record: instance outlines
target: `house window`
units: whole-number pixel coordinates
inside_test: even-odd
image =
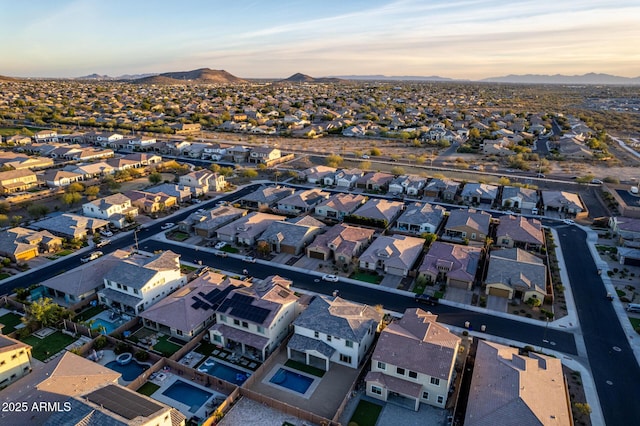
[[[352,357],[347,355],[341,354],[340,355],[340,361],[346,363],[351,364]]]
[[[314,332],[314,337],[317,338],[319,338],[319,332],[317,331]]]
[[[427,400],[429,399],[429,393],[425,391],[423,391],[422,394],[422,399]]]
[[[331,335],[327,335],[326,341],[327,340],[329,342],[333,341],[332,340],[332,336]]]
[[[510,244],[509,243],[509,240],[505,238],[506,239],[502,239],[501,242],[501,244],[506,245]]]
[[[432,385],[439,386],[440,380],[440,379],[432,377],[431,376],[430,382]]]
[[[411,371],[409,371],[408,375],[410,378],[417,379],[417,372]]]
[[[177,330],[176,333],[181,336],[183,335],[183,332],[181,330]]]
[[[257,326],[257,332],[263,334],[264,334],[265,331],[263,327],[261,326]]]
[[[139,293],[138,289],[133,288],[135,289],[133,289],[134,294],[139,294]]]
[[[221,314],[220,317],[220,321],[222,322],[226,322],[226,316]]]
[[[400,367],[397,367],[397,371],[396,369],[398,375],[403,375],[404,377],[405,373],[405,369]]]
[[[353,342],[349,340],[346,340],[345,342],[345,346],[351,348],[353,348]]]
[[[18,355],[17,354],[13,354],[12,356],[12,360],[17,358]]]
[[[382,389],[380,387],[376,386],[371,386],[371,393],[379,395],[383,394],[382,393]]]
[[[444,397],[440,395],[440,396],[437,397],[437,403],[439,404],[443,404],[444,402]]]
[[[234,324],[235,325],[239,326],[240,325],[240,321],[237,319],[235,319],[233,320]]]
[[[242,326],[243,328],[247,328],[249,327],[248,322],[244,321],[242,322]]]
[[[386,370],[386,364],[383,362],[378,361],[377,365],[378,369],[382,370]]]
[[[118,283],[117,286],[118,289],[122,289],[122,285]]]
[[[476,237],[476,233],[472,233],[471,235],[471,239],[474,239],[475,241]]]
[[[222,336],[216,334],[214,335],[213,336],[213,341],[221,343],[222,341]]]

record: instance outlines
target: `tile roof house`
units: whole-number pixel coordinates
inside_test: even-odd
[[[293,221],[280,221],[272,222],[257,240],[266,242],[269,246],[272,252],[297,255],[304,251],[304,248],[326,227],[323,223],[311,217],[305,217],[307,220],[315,222],[311,225]]]
[[[65,166],[63,170],[72,172],[77,173],[82,175],[84,180],[101,177],[107,176],[115,173],[115,171],[112,166],[111,166],[105,162],[98,162],[94,163],[80,164]]]
[[[417,308],[411,308],[406,310],[402,318],[389,324],[381,333],[371,359],[371,370],[365,377],[367,396],[385,401],[392,399],[394,394],[398,394],[413,404],[413,409],[418,412],[421,402],[441,408],[445,407],[454,376],[454,366],[461,339],[436,322],[437,316]]]
[[[109,221],[77,215],[69,213],[65,213],[60,215],[51,217],[34,223],[31,226],[37,229],[43,229],[49,231],[53,234],[67,238],[82,238],[86,237],[88,233],[94,234],[101,229],[105,229],[109,226]]]
[[[404,175],[396,178],[391,182],[390,181],[388,192],[394,194],[400,194],[405,193],[412,196],[417,196],[421,194],[424,187],[426,186],[428,179],[426,178],[415,175]]]
[[[169,183],[164,183],[159,185],[145,189],[145,193],[146,192],[154,194],[161,193],[171,196],[175,197],[178,203],[183,203],[189,201],[192,197],[192,193],[190,188],[185,186]]]
[[[220,304],[215,308],[216,316],[216,324],[209,329],[210,342],[232,349],[240,349],[242,353],[263,361],[273,352],[289,333],[289,328],[300,311],[299,299],[290,288],[292,281],[276,275],[254,281],[250,287],[242,287],[231,290]]]
[[[323,178],[327,175],[331,174],[335,174],[336,168],[320,165],[318,165],[307,169],[299,173],[300,179],[304,179],[309,183],[314,184],[323,183]]]
[[[121,261],[129,257],[132,253],[122,250],[117,250],[91,262],[80,266],[41,282],[42,286],[50,297],[58,304],[67,307],[71,307],[83,301],[92,297],[104,288],[104,277],[108,271],[114,268]]]
[[[502,192],[502,200],[501,205],[507,208],[528,209],[532,209],[536,207],[539,199],[537,190],[519,187],[508,186],[504,186]]]
[[[210,272],[188,283],[183,287],[170,294],[138,315],[143,319],[144,326],[172,336],[182,340],[189,340],[216,321],[215,311],[213,307],[217,304],[221,303],[231,290],[243,287],[248,283],[226,277],[221,274]]]
[[[270,147],[255,147],[251,149],[248,160],[251,163],[258,163],[267,164],[281,157],[281,152],[279,149]]]
[[[275,207],[280,200],[289,196],[295,193],[295,189],[287,187],[273,186],[262,186],[255,191],[246,195],[238,200],[242,207],[258,210],[267,210]]]
[[[482,254],[481,248],[443,242],[439,241],[435,241],[431,245],[428,252],[423,259],[418,269],[419,276],[425,277],[428,282],[444,282],[449,286],[471,290]]]
[[[459,190],[460,182],[455,181],[447,179],[432,178],[427,184],[424,189],[424,195],[428,197],[432,197],[441,199],[445,201],[451,201],[455,200],[458,190]]]
[[[453,240],[462,240],[466,239],[473,241],[484,243],[489,233],[489,229],[491,221],[491,215],[483,211],[468,210],[462,209],[457,209],[450,212],[447,222],[444,227],[445,231],[443,237]]]
[[[380,172],[368,172],[363,176],[356,181],[356,187],[359,188],[365,189],[369,191],[382,191],[386,192],[390,182],[394,180],[394,175],[392,174]]]
[[[425,233],[436,233],[444,219],[446,209],[442,206],[416,202],[408,205],[397,221],[394,229],[401,232],[406,232],[418,235]]]
[[[298,191],[291,195],[278,201],[276,210],[284,214],[292,214],[296,215],[302,213],[312,211],[316,205],[328,199],[330,195],[330,193],[317,189],[311,189]]]
[[[541,259],[519,248],[513,248],[490,251],[489,264],[485,281],[487,294],[506,298],[510,300],[515,299],[526,301],[530,298],[536,298],[542,302],[547,295],[547,268]]]
[[[37,175],[33,171],[26,169],[23,170],[18,170],[0,171],[0,194],[5,195],[11,194],[16,192],[25,191],[38,185]]]
[[[380,328],[383,317],[383,313],[369,306],[348,301],[338,297],[332,299],[326,296],[316,296],[294,322],[294,334],[287,344],[287,352],[288,358],[323,370],[328,371],[332,363],[343,365],[356,369],[365,358],[366,353],[373,344],[375,335]]]
[[[358,179],[362,177],[364,173],[361,169],[340,169],[334,173],[325,175],[323,179],[323,184],[329,186],[335,186],[348,189],[353,187]]]
[[[583,204],[578,194],[561,191],[549,191],[543,190],[541,192],[543,205],[545,211],[549,210],[572,214],[577,214],[583,212],[585,209]]]
[[[364,219],[368,225],[372,225],[381,228],[385,228],[391,225],[402,212],[405,206],[403,202],[373,198],[368,200],[352,214],[348,220],[357,223],[362,219]]]
[[[30,373],[32,368],[31,361],[31,351],[32,347],[27,344],[15,339],[0,334],[0,389],[8,386],[15,381]]]
[[[216,234],[218,239],[222,241],[234,243],[251,245],[255,244],[260,235],[268,228],[270,224],[276,221],[282,221],[287,220],[285,216],[276,215],[258,212],[253,212],[217,229]]]
[[[609,226],[611,229],[613,234],[618,237],[618,243],[623,246],[627,247],[640,248],[640,219],[617,216],[614,216],[609,219]]]
[[[68,398],[65,402],[70,410],[58,410],[43,424],[47,426],[70,425],[107,425],[120,426],[147,425],[184,426],[186,417],[177,409],[118,384],[108,384],[84,394]]]
[[[531,351],[526,355],[520,355],[518,349],[479,339],[476,355],[464,422],[465,426],[478,426],[512,424],[516,423],[523,426],[545,425],[572,426],[573,422],[566,382],[563,374],[561,360]]]
[[[37,256],[42,253],[47,253],[59,250],[62,246],[62,239],[45,230],[43,231],[36,231],[20,227],[16,227],[0,232],[0,255],[10,258],[13,262],[24,262]]]
[[[83,216],[107,220],[117,228],[123,228],[128,221],[128,217],[134,217],[138,215],[138,208],[132,206],[131,200],[123,194],[118,193],[83,204]]]
[[[190,215],[183,221],[179,223],[180,229],[187,231],[192,231],[197,235],[207,238],[212,238],[215,234],[217,229],[231,222],[247,215],[248,211],[227,205],[222,205],[211,210],[199,213],[197,212]]]
[[[391,236],[380,236],[374,240],[372,244],[363,252],[359,259],[359,267],[366,270],[373,271],[380,269],[389,274],[401,276],[407,276],[421,254],[425,241],[425,239],[398,235]]]
[[[24,401],[45,401],[49,404],[62,406],[69,397],[83,394],[106,384],[116,384],[121,374],[99,364],[77,355],[69,351],[64,351],[62,355],[51,360],[47,363],[38,363],[31,372],[20,380],[20,393],[10,386],[0,391],[0,403],[6,403]],[[52,414],[50,410],[29,410],[27,420],[24,412],[12,411],[3,412],[2,424],[13,425],[29,424],[34,425],[43,425]]]
[[[349,224],[338,224],[328,229],[324,234],[318,235],[312,243],[306,248],[306,254],[309,258],[325,260],[333,259],[340,265],[348,265],[363,252],[371,242],[375,233],[374,229],[363,228],[347,225]]]
[[[131,190],[123,193],[126,197],[130,199],[132,206],[145,213],[153,213],[160,212],[173,207],[177,205],[177,198],[174,196],[165,194],[161,192],[155,193],[151,193],[144,191]]]
[[[159,301],[173,291],[183,286],[186,282],[186,276],[181,275],[179,255],[170,251],[165,251],[149,257],[145,256],[133,256],[121,260],[103,276],[105,288],[98,292],[100,303],[116,309],[128,314],[137,315]]]
[[[492,205],[496,200],[498,193],[498,188],[497,186],[480,183],[466,183],[461,193],[462,200],[468,204],[488,204]]]
[[[54,161],[50,158],[44,157],[34,157],[12,152],[1,151],[0,154],[0,167],[11,168],[15,170],[29,169],[34,170],[42,169],[50,167],[54,165]]]
[[[323,201],[316,205],[315,210],[315,215],[324,218],[329,219],[342,220],[347,216],[351,214],[366,202],[367,198],[366,196],[358,194],[338,193],[330,196],[328,199]]]
[[[540,250],[544,243],[544,235],[541,222],[533,218],[527,218],[523,216],[515,216],[509,215],[500,217],[500,221],[496,229],[496,246],[511,248],[515,247],[527,250]]]
[[[179,177],[179,183],[187,187],[190,187],[196,196],[206,193],[210,191],[217,192],[223,191],[226,187],[227,184],[223,175],[209,171],[209,170],[204,169],[191,172]]]
[[[69,171],[61,170],[46,170],[42,175],[42,179],[46,182],[47,186],[51,188],[68,186],[72,183],[80,181],[83,179],[83,175],[78,173]]]

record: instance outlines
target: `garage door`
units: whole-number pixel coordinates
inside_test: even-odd
[[[470,290],[471,284],[472,283],[451,279],[449,281],[449,285],[454,288],[458,288],[468,290]]]
[[[634,258],[627,258],[625,257],[624,261],[624,265],[635,266],[640,266],[640,259]]]
[[[326,260],[325,258],[325,254],[321,252],[311,251],[309,251],[309,257],[315,259]]]
[[[489,291],[489,295],[491,295],[500,297],[509,298],[509,295],[510,291],[506,289],[502,289],[493,287],[490,287]]]

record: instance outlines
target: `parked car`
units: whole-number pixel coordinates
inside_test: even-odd
[[[592,179],[591,182],[593,184],[603,184],[603,181],[599,179]]]
[[[433,296],[422,294],[420,294],[415,296],[414,301],[418,303],[427,304],[425,305],[435,306],[439,304],[439,299]]]
[[[106,230],[101,230],[100,233],[103,236],[108,237],[112,237],[113,235],[113,233],[109,230],[108,230],[104,229]]]
[[[575,221],[570,219],[563,219],[563,223],[565,223],[567,225],[575,225]]]
[[[228,256],[227,252],[221,251],[216,251],[214,254],[219,257],[226,257]]]
[[[225,242],[219,242],[213,247],[216,249],[221,249],[227,245],[227,243]]]
[[[97,248],[103,247],[111,243],[111,240],[107,239],[106,239],[99,241],[96,245]]]
[[[163,230],[167,230],[174,227],[176,225],[173,223],[169,222],[161,226],[162,231]]]
[[[242,260],[249,263],[256,263],[256,259],[254,257],[250,256],[244,256]]]
[[[94,260],[102,256],[103,256],[103,252],[99,251],[94,251],[88,255],[80,259],[83,264]]]
[[[322,276],[322,280],[330,282],[338,282],[339,279],[338,276],[329,274],[325,274]]]

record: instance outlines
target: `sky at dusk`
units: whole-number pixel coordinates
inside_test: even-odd
[[[298,71],[317,77],[337,75],[367,74],[437,76],[473,80],[510,74],[582,74],[590,72],[605,73],[628,77],[640,77],[640,2],[636,0],[539,0],[535,1],[447,0],[342,0],[208,1],[32,0],[28,1],[0,0],[0,75],[27,77],[75,77],[94,73],[111,75],[182,71],[200,68],[224,69],[237,76],[247,78],[284,78]]]

